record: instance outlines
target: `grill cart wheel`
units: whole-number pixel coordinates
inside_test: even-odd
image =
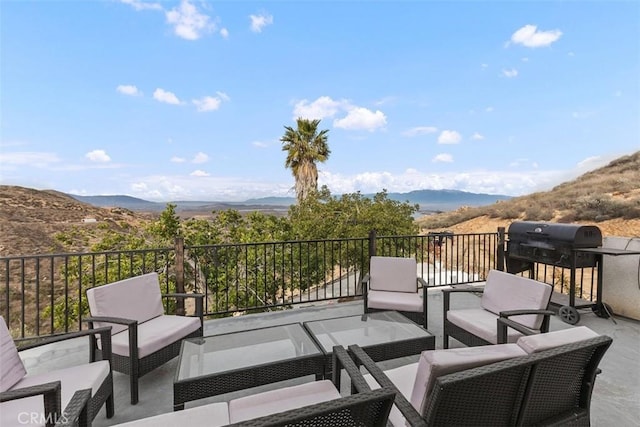
[[[592,306],[592,311],[599,317],[604,318],[608,318],[613,316],[613,310],[610,305],[606,303],[602,303],[602,307],[598,307],[597,305]]]
[[[564,322],[569,324],[574,325],[578,323],[580,319],[580,315],[576,308],[568,305],[560,307],[559,311],[559,315]]]

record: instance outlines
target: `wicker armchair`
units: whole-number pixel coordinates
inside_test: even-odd
[[[420,376],[418,363],[383,372],[359,346],[348,347],[358,364],[363,364],[370,374],[369,382],[388,388],[394,388],[397,394],[390,418],[392,425],[431,426],[441,425],[514,426],[590,425],[590,402],[596,375],[600,372],[597,366],[613,340],[609,337],[597,335],[591,331],[579,330],[561,334],[561,339],[554,337],[549,340],[550,345],[545,345],[544,339],[522,344],[523,355],[507,358],[497,362],[482,364],[477,359],[471,368],[460,367],[469,362],[469,354],[454,358],[460,365],[456,368],[450,366],[443,370],[450,372],[425,380]],[[521,344],[501,344],[496,346],[441,350],[436,350],[441,356],[449,352],[461,351],[478,355],[485,351],[499,347],[513,347]],[[412,370],[415,381],[407,374]],[[561,341],[570,343],[556,346]]]
[[[554,289],[548,284],[497,270],[490,270],[484,289],[472,287],[443,289],[443,349],[449,348],[449,336],[468,346],[476,346],[512,342],[516,342],[520,336],[548,332],[550,317],[554,312],[547,309]],[[451,305],[452,295],[462,293],[481,293],[482,297],[478,308],[453,309]],[[511,321],[499,323],[500,318]]]
[[[80,426],[90,425],[102,407],[106,403],[106,416],[111,419],[114,414],[114,404],[112,370],[110,365],[111,345],[111,328],[107,327],[53,336],[22,347],[17,349],[10,335],[4,319],[0,315],[0,426],[18,426],[28,424],[35,418],[39,422],[48,426],[68,420],[74,420]],[[104,343],[103,359],[84,364],[69,366],[45,372],[27,374],[18,352],[82,337],[93,337],[98,333]]]
[[[88,289],[87,295],[91,316],[84,318],[90,327],[106,325],[112,326],[112,369],[130,376],[131,404],[137,404],[139,400],[138,379],[144,375],[167,362],[179,354],[181,342],[184,338],[201,337],[203,329],[203,294],[161,294],[158,276],[155,272]],[[195,298],[195,317],[168,315],[164,314],[162,298]],[[92,359],[101,355],[102,351],[101,343],[94,339],[92,345]]]
[[[397,311],[414,322],[427,329],[427,299],[426,294],[427,284],[422,278],[417,276],[417,267],[416,260],[412,258],[373,256],[370,259],[370,272],[362,279],[364,307],[364,313],[393,310]]]

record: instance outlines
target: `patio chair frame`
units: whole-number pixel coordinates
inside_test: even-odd
[[[129,355],[125,356],[113,353],[111,357],[113,370],[129,375],[130,381],[131,404],[137,404],[139,400],[139,378],[179,355],[182,339],[203,337],[203,294],[173,293],[162,294],[162,298],[196,298],[195,316],[200,318],[200,328],[170,344],[142,358],[139,358],[138,347],[138,321],[124,318],[100,316],[88,316],[83,319],[92,329],[94,322],[114,323],[127,326],[127,331],[129,338]],[[91,342],[90,357],[92,361],[97,357],[102,357],[102,351],[94,337]]]
[[[100,335],[100,339],[103,344],[103,351],[96,357],[90,356],[90,363],[99,360],[106,360],[111,362],[111,327],[101,327],[47,337],[30,344],[18,347],[18,352],[88,335],[91,347],[96,339],[95,334]],[[105,402],[107,418],[112,418],[115,412],[114,407],[112,364],[110,363],[109,373],[93,397],[89,389],[89,397],[86,403],[86,414],[80,418],[79,425],[90,425]],[[56,391],[59,395],[55,398],[56,390],[52,385],[60,382],[55,382],[10,390],[0,393],[0,402],[26,397],[33,395],[43,394],[45,403],[45,415],[50,413],[61,414],[60,390]],[[78,407],[83,407],[77,392],[64,410],[74,413]],[[57,403],[52,403],[52,399],[57,399]]]

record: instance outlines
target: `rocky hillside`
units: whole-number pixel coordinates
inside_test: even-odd
[[[63,232],[67,234],[81,236],[81,240],[72,243],[73,248],[79,251],[86,250],[92,239],[98,239],[106,233],[122,232],[129,227],[135,227],[150,219],[150,215],[135,213],[119,208],[100,208],[80,202],[62,193],[54,191],[42,191],[16,186],[0,186],[0,229],[2,237],[0,241],[0,256],[43,254],[48,253],[61,253],[69,250],[56,238],[57,234]],[[82,230],[84,233],[72,233],[76,230]]]
[[[451,230],[457,233],[492,232],[501,226],[506,228],[515,220],[544,221],[568,223],[592,224],[599,227],[605,236],[640,237],[640,151],[631,155],[622,157],[603,167],[587,173],[574,180],[559,185],[547,192],[539,192],[486,206],[475,208],[461,208],[450,212],[422,217],[417,221],[423,231]]]

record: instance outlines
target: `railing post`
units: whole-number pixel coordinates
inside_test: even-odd
[[[497,269],[501,271],[505,271],[505,246],[506,242],[505,237],[505,227],[498,227],[498,234],[497,251],[496,253],[497,259],[496,261]]]
[[[376,230],[374,229],[369,232],[369,240],[368,244],[369,248],[369,255],[371,256],[375,256],[376,254]]]
[[[175,238],[175,252],[176,256],[175,261],[176,290],[177,293],[185,293],[184,278],[184,238],[179,236]],[[176,314],[181,315],[185,315],[185,307],[183,298],[177,298],[176,309]]]

